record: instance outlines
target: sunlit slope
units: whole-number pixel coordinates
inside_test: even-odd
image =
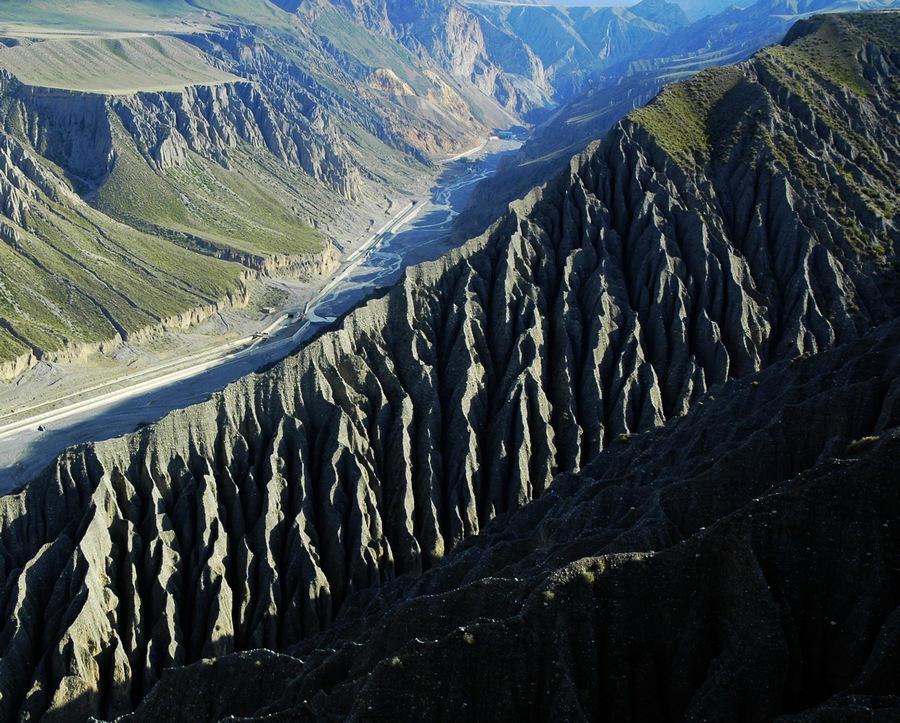
[[[110,2],[61,2],[57,0],[30,0],[26,3],[15,0],[0,0],[0,32],[6,34],[14,32],[27,34],[65,31],[171,31],[207,27],[224,19],[243,19],[268,24],[287,25],[288,15],[269,0],[125,0]]]
[[[109,36],[89,36],[46,39],[38,42],[22,41],[13,47],[0,47],[0,66],[28,85],[112,94],[129,94],[144,90],[164,90],[179,89],[187,85],[216,83],[237,79],[234,75],[215,68],[197,48],[179,39],[167,35],[116,34]]]
[[[900,38],[895,34],[900,14],[896,11],[880,14],[855,14],[834,18],[827,16],[797,23],[782,43],[756,54],[750,77],[741,66],[709,69],[688,81],[667,86],[654,101],[632,115],[667,153],[685,167],[693,167],[710,177],[731,175],[786,174],[816,197],[823,223],[837,224],[853,251],[875,259],[880,266],[888,266],[900,205],[895,164],[891,161],[899,152],[894,128],[871,124],[869,104],[886,116],[899,111],[895,80],[890,87],[865,68],[874,46],[895,57],[900,47]],[[804,118],[813,132],[783,120],[763,88],[774,86],[808,109]]]
[[[0,371],[9,377],[41,358],[66,359],[104,343],[118,343],[145,329],[189,323],[222,304],[243,300],[246,272],[272,272],[290,266],[290,273],[311,273],[330,263],[324,236],[311,228],[312,219],[332,215],[342,187],[349,196],[354,171],[342,167],[320,137],[294,130],[290,136],[277,129],[285,124],[252,84],[219,70],[195,47],[171,37],[52,40],[0,49],[0,66],[6,57],[20,74],[45,85],[29,85],[4,71],[2,78],[3,163],[0,172],[0,232],[3,236],[0,296]],[[130,73],[128,67],[104,77],[98,70],[119,51],[145,70],[130,78],[134,85],[161,85],[156,91],[117,87]],[[75,55],[92,52],[76,70]],[[87,91],[91,85],[104,84],[103,93]],[[55,56],[57,67],[39,60]]]
[[[67,359],[105,343],[116,344],[149,328],[196,320],[219,304],[243,300],[247,273],[306,275],[323,271],[335,261],[328,236],[354,234],[348,227],[369,213],[364,203],[387,204],[388,196],[415,183],[426,169],[429,154],[469,147],[505,116],[487,97],[444,78],[395,42],[354,26],[347,37],[366,40],[357,51],[367,62],[341,63],[351,56],[269,2],[218,3],[198,21],[198,8],[181,3],[119,3],[104,7],[40,2],[26,5],[0,4],[0,34],[7,36],[0,50],[0,112],[7,154],[0,185],[0,232],[6,240],[0,301],[0,377],[11,377],[39,359]],[[413,93],[399,95],[383,81],[391,76],[382,66],[396,67],[400,78],[414,79]],[[129,28],[153,31],[158,21],[185,35],[125,31]],[[337,37],[348,23],[333,21],[327,31]],[[473,120],[473,111],[491,126]]]
[[[240,293],[241,267],[217,259],[193,253],[166,239],[151,236],[114,221],[83,202],[13,140],[3,139],[0,161],[4,192],[0,253],[0,364],[7,364],[7,373],[15,369],[14,360],[42,355],[48,352],[72,353],[76,346],[120,340],[141,329],[174,318],[189,310],[224,302],[231,293]]]
[[[292,264],[302,273],[312,271],[323,262],[324,238],[308,225],[318,202],[326,213],[332,202],[309,174],[248,139],[211,137],[203,144],[185,127],[194,147],[180,133],[150,138],[141,134],[140,115],[183,107],[198,89],[182,91],[167,98],[159,93],[136,96],[114,109],[103,96],[83,96],[17,88],[3,99],[8,134],[5,138],[1,186],[4,199],[0,221],[2,264],[0,363],[30,355],[36,358],[79,345],[126,338],[141,329],[243,295],[241,280],[248,270],[271,272]],[[222,103],[238,102],[223,89]],[[131,119],[132,129],[127,131],[122,118]]]

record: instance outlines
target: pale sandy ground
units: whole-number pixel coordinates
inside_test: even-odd
[[[141,343],[127,343],[109,354],[98,353],[81,363],[65,364],[41,362],[12,382],[0,382],[0,425],[35,407],[52,408],[52,401],[105,381],[110,381],[219,346],[230,341],[247,336],[263,328],[284,309],[302,308],[316,284],[290,279],[265,279],[251,283],[251,302],[243,309],[225,308],[204,322],[188,329],[162,334]],[[265,314],[260,309],[272,304],[278,312]]]
[[[192,84],[216,84],[240,79],[214,67],[198,49],[186,42],[170,36],[141,33],[97,33],[86,36],[71,34],[52,37],[35,42],[30,38],[21,38],[18,45],[7,47],[0,45],[0,65],[24,83],[36,86],[115,95],[130,94],[143,90],[163,91],[180,89]],[[8,35],[0,24],[0,35]]]

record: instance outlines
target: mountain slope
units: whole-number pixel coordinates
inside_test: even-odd
[[[63,359],[90,344],[115,344],[181,317],[201,318],[213,307],[241,299],[248,270],[265,271],[293,265],[308,272],[325,271],[335,260],[329,240],[308,225],[317,202],[328,210],[328,193],[314,182],[318,175],[349,194],[357,170],[332,153],[326,155],[309,136],[280,137],[271,132],[272,112],[250,85],[233,83],[112,97],[24,86],[6,75],[3,95],[6,159],[3,180],[4,283],[0,309],[3,320],[2,363],[14,363],[23,353],[32,358]],[[254,189],[253,178],[267,183],[267,194]],[[203,120],[212,114],[219,119],[215,128]]]
[[[539,59],[546,78],[552,85],[560,98],[567,99],[577,90],[585,87],[586,80],[610,65],[643,56],[643,49],[652,42],[679,30],[688,23],[678,5],[654,0],[645,1],[628,7],[569,8],[537,5],[509,5],[471,2],[466,4],[491,26],[505,30],[519,38]]]
[[[139,33],[38,30],[11,24],[0,64],[22,77],[3,72],[1,113],[7,154],[0,188],[4,262],[0,304],[0,378],[14,377],[39,360],[64,361],[150,333],[203,319],[222,305],[247,301],[246,280],[256,274],[315,274],[335,267],[335,238],[356,238],[397,194],[407,194],[430,175],[430,157],[472,145],[510,117],[471,85],[463,87],[426,59],[417,59],[397,44],[355,28],[366,60],[387,63],[403,92],[384,84],[387,68],[362,66],[328,36],[320,14],[307,26],[283,12],[279,23],[249,28],[244,20],[180,36]],[[169,13],[187,9],[176,4],[166,7]]]
[[[688,78],[705,68],[743,61],[764,45],[777,42],[797,20],[817,12],[832,12],[834,6],[827,0],[814,0],[802,3],[785,3],[778,0],[759,0],[746,8],[733,7],[651,40],[637,53],[612,54],[608,61],[583,74],[576,92],[547,119],[537,125],[516,157],[507,163],[490,183],[484,183],[477,196],[479,203],[468,210],[459,224],[461,236],[470,236],[479,234],[497,217],[511,200],[520,198],[531,188],[547,179],[574,154],[581,152],[593,140],[602,136],[627,113],[646,104],[668,83]],[[856,5],[853,10],[878,10],[896,3],[874,1]]]
[[[497,517],[543,495],[556,474],[581,470],[609,446],[697,412],[730,381],[776,363],[806,366],[806,356],[855,341],[898,313],[896,190],[891,170],[898,154],[897,14],[817,19],[743,66],[705,73],[662,94],[655,103],[623,122],[551,184],[515,206],[491,231],[440,261],[408,270],[400,286],[359,308],[285,362],[230,387],[207,403],[179,412],[129,437],[69,450],[24,491],[0,500],[0,606],[9,613],[0,632],[0,706],[4,716],[111,717],[135,707],[169,667],[244,648],[284,649],[332,625],[348,597],[404,574],[433,569],[455,547]],[[834,430],[825,423],[795,466],[789,447],[774,462],[779,480],[811,466],[825,449],[895,427],[894,355],[887,352],[875,378],[861,422],[837,405]],[[325,668],[320,688],[341,677]],[[877,393],[891,401],[881,413]]]
[[[862,340],[797,363],[783,362],[748,379],[727,383],[677,422],[611,446],[577,474],[561,475],[540,499],[492,523],[478,536],[463,543],[425,576],[397,580],[373,594],[352,597],[331,629],[289,650],[291,657],[262,650],[209,660],[167,674],[129,721],[220,720],[232,714],[251,720],[621,720],[772,720],[784,713],[805,720],[891,719],[900,711],[898,601],[900,578],[896,468],[900,460],[900,326],[895,320]],[[235,695],[236,681],[255,681]]]

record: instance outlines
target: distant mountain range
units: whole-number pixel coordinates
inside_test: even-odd
[[[605,66],[595,62],[581,78],[581,88],[535,129],[516,159],[506,164],[494,182],[485,185],[476,196],[478,203],[460,221],[460,238],[480,232],[502,212],[508,202],[523,195],[551,174],[571,156],[605,133],[617,121],[631,110],[642,106],[652,99],[666,83],[689,77],[703,68],[745,60],[763,44],[778,42],[798,19],[817,12],[831,12],[840,6],[825,0],[813,0],[804,3],[761,0],[742,8],[732,5],[717,15],[684,24],[677,32],[660,34],[641,50],[643,60],[616,53]],[[853,4],[852,11],[897,6],[894,1]],[[652,7],[653,3],[640,3]]]

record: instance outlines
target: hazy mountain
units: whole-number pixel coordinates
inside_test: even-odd
[[[651,100],[666,83],[692,76],[703,68],[745,60],[762,45],[778,42],[797,19],[813,13],[830,11],[835,6],[828,0],[816,0],[802,4],[768,0],[760,0],[745,9],[733,7],[717,15],[691,23],[673,33],[657,37],[642,50],[643,59],[627,58],[582,80],[583,88],[535,128],[516,158],[507,162],[496,178],[483,185],[476,197],[478,202],[460,221],[459,234],[463,236],[479,233],[501,213],[509,201],[523,196],[530,188],[546,179],[571,156],[608,131],[621,117]],[[854,9],[872,10],[897,3],[876,1],[857,5]]]
[[[897,709],[896,556],[898,401],[898,189],[898,13],[814,19],[742,65],[710,70],[665,90],[479,236],[442,260],[411,269],[396,288],[360,307],[286,361],[129,437],[68,450],[26,490],[0,499],[0,602],[7,613],[0,629],[0,709],[3,715],[67,720],[118,716],[147,699],[143,719],[193,720],[273,714],[281,719],[453,717],[589,718],[599,716],[730,718]],[[164,675],[163,670],[211,657],[220,659]],[[263,652],[222,658],[255,647],[296,655]]]
[[[592,74],[611,64],[643,57],[642,50],[650,43],[687,24],[687,18],[677,5],[659,0],[645,0],[627,8],[568,8],[544,6],[512,6],[487,2],[478,4],[470,2],[468,6],[494,27],[503,29],[523,42],[540,60],[545,76],[555,89],[560,99],[565,99],[581,88]]]

